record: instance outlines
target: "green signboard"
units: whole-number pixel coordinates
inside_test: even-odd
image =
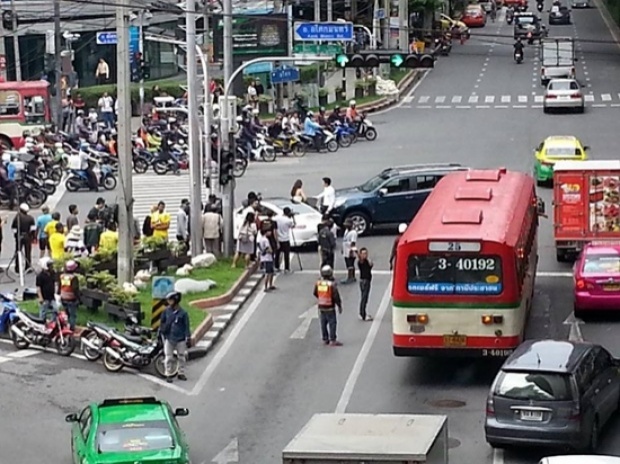
[[[343,47],[337,44],[322,44],[303,43],[299,44],[295,44],[293,51],[296,54],[303,54],[324,55],[328,56],[335,55],[342,53]]]

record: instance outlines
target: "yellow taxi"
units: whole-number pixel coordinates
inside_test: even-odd
[[[462,34],[469,38],[469,27],[463,22],[452,18],[445,14],[441,14],[440,17],[441,17],[440,21],[442,29],[447,32],[452,32],[454,38],[458,38]]]
[[[590,148],[587,146],[583,146],[579,139],[573,136],[550,136],[540,143],[534,151],[535,158],[534,175],[538,185],[552,182],[553,176],[553,167],[556,162],[562,160],[583,161],[588,158],[586,151]]]

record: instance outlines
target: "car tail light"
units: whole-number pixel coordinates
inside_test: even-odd
[[[584,279],[581,278],[576,280],[575,285],[578,290],[590,289],[594,288],[594,285]]]
[[[576,93],[571,94],[571,98],[581,98],[581,94],[578,92],[574,92]]]
[[[484,315],[481,317],[481,321],[484,325],[501,324],[503,323],[503,316],[499,315]]]
[[[495,414],[494,405],[494,401],[492,397],[490,397],[487,399],[486,408],[486,415],[489,416],[494,416]]]
[[[426,325],[429,321],[429,319],[427,314],[410,314],[408,315],[407,316],[407,322],[410,324],[421,324]]]
[[[556,99],[557,97],[556,95],[550,94],[545,96],[547,97],[545,98],[550,99]]]

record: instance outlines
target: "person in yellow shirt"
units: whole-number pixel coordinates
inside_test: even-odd
[[[52,236],[56,231],[56,224],[60,223],[61,216],[59,212],[55,212],[51,214],[52,220],[48,222],[44,228],[44,232],[48,238]]]
[[[60,222],[56,221],[55,231],[49,236],[49,242],[51,258],[54,260],[62,260],[65,252],[65,242],[66,238],[64,234],[64,226]]]
[[[119,239],[119,235],[116,228],[116,225],[112,223],[108,225],[108,228],[103,232],[101,234],[99,242],[99,248],[109,250],[117,250],[118,246]]]
[[[165,239],[167,241],[168,239],[170,223],[171,223],[171,218],[170,214],[165,211],[165,204],[162,200],[158,204],[157,211],[151,214],[151,226],[153,229],[153,237],[157,237]]]

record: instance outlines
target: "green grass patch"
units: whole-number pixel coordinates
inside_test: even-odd
[[[391,68],[390,71],[390,80],[393,80],[397,85],[408,75],[411,70],[407,69],[403,69]]]
[[[227,292],[240,277],[244,271],[243,267],[232,269],[230,260],[223,259],[206,269],[195,269],[189,277],[196,280],[203,280],[210,279],[218,283],[215,287],[205,292],[198,292],[184,296],[182,307],[189,313],[191,331],[195,330],[204,320],[208,316],[208,311],[192,307],[190,303],[194,301],[219,296]],[[80,305],[78,312],[78,325],[83,326],[89,321],[104,323],[117,327],[123,327],[124,321],[114,321],[101,309],[97,311],[92,311]],[[143,316],[142,325],[150,326],[152,299],[150,285],[138,293],[137,300],[141,305]],[[34,300],[20,302],[20,308],[25,311],[38,314],[39,308],[38,302]],[[173,276],[174,272],[166,274]]]

